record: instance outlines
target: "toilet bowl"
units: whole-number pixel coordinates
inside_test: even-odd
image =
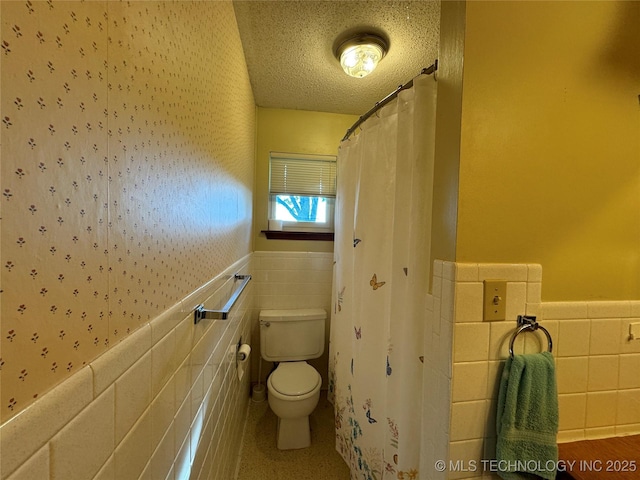
[[[277,427],[277,448],[281,450],[307,448],[311,443],[309,420],[309,416],[318,404],[322,380],[320,374],[310,365],[303,361],[296,362],[282,362],[267,379],[268,397],[268,402],[271,409],[278,418]]]

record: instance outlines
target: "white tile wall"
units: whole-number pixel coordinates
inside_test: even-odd
[[[225,302],[229,292],[228,279],[235,272],[250,273],[251,256],[247,256],[159,317],[138,330],[0,427],[1,462],[0,479],[120,480],[124,479],[173,480],[228,480],[234,476],[249,395],[249,374],[239,381],[235,367],[235,350],[238,340],[249,341],[252,309],[252,283],[248,286],[226,321],[204,320],[194,326],[192,307],[201,302],[208,308]]]
[[[423,431],[428,433],[421,444],[421,458],[420,471],[427,476],[423,478],[438,480],[447,478],[447,472],[434,469],[435,461],[446,460],[449,456],[450,435],[461,435],[461,429],[456,427],[452,433],[449,422],[452,394],[463,400],[472,399],[476,390],[481,389],[483,385],[474,384],[468,392],[454,387],[452,392],[452,346],[454,311],[454,279],[456,275],[463,275],[471,281],[476,280],[476,272],[466,270],[456,272],[455,265],[449,262],[435,261],[433,271],[432,295],[428,297],[427,305],[424,344],[423,405]],[[472,374],[472,367],[463,374]]]
[[[560,420],[558,441],[567,441],[640,433],[640,340],[629,340],[629,323],[640,322],[640,301],[584,302],[541,302],[542,269],[540,265],[502,265],[459,263],[442,266],[443,278],[434,277],[434,297],[445,282],[451,281],[452,294],[440,295],[440,309],[453,309],[454,327],[453,347],[449,359],[453,371],[449,441],[449,467],[458,466],[458,471],[447,471],[447,478],[464,479],[499,478],[490,472],[469,469],[470,463],[495,458],[495,414],[500,376],[518,314],[535,315],[553,337],[559,398]],[[489,278],[507,279],[507,322],[482,322],[482,281]],[[529,353],[546,349],[546,338],[542,332],[520,334],[515,343],[513,351]],[[426,465],[427,478],[444,478],[435,471],[433,463]],[[437,433],[435,438],[445,438]]]
[[[333,253],[309,252],[254,252],[253,256],[254,306],[255,310],[268,309],[323,308],[330,310],[333,267]]]

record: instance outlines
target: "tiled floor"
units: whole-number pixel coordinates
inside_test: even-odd
[[[236,480],[349,480],[350,476],[349,469],[335,449],[335,441],[333,407],[326,399],[326,392],[323,390],[317,407],[310,417],[312,446],[304,449],[281,451],[276,448],[276,417],[270,409],[266,400],[260,403],[250,402],[241,455],[240,469]]]

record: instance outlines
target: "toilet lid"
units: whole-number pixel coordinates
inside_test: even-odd
[[[302,395],[311,392],[321,382],[321,378],[317,371],[311,366],[305,362],[282,362],[271,375],[271,384],[274,389],[281,394],[286,395]]]

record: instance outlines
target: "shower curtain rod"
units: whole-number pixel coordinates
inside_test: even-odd
[[[394,91],[375,104],[374,107],[361,116],[359,118],[347,131],[342,140],[343,141],[347,140],[355,131],[360,125],[381,108],[394,99],[403,90],[411,88],[413,85],[413,78],[410,81],[403,85],[401,85]],[[428,75],[433,74],[437,71],[438,63],[437,58],[434,63],[430,66],[422,69],[419,75]]]

